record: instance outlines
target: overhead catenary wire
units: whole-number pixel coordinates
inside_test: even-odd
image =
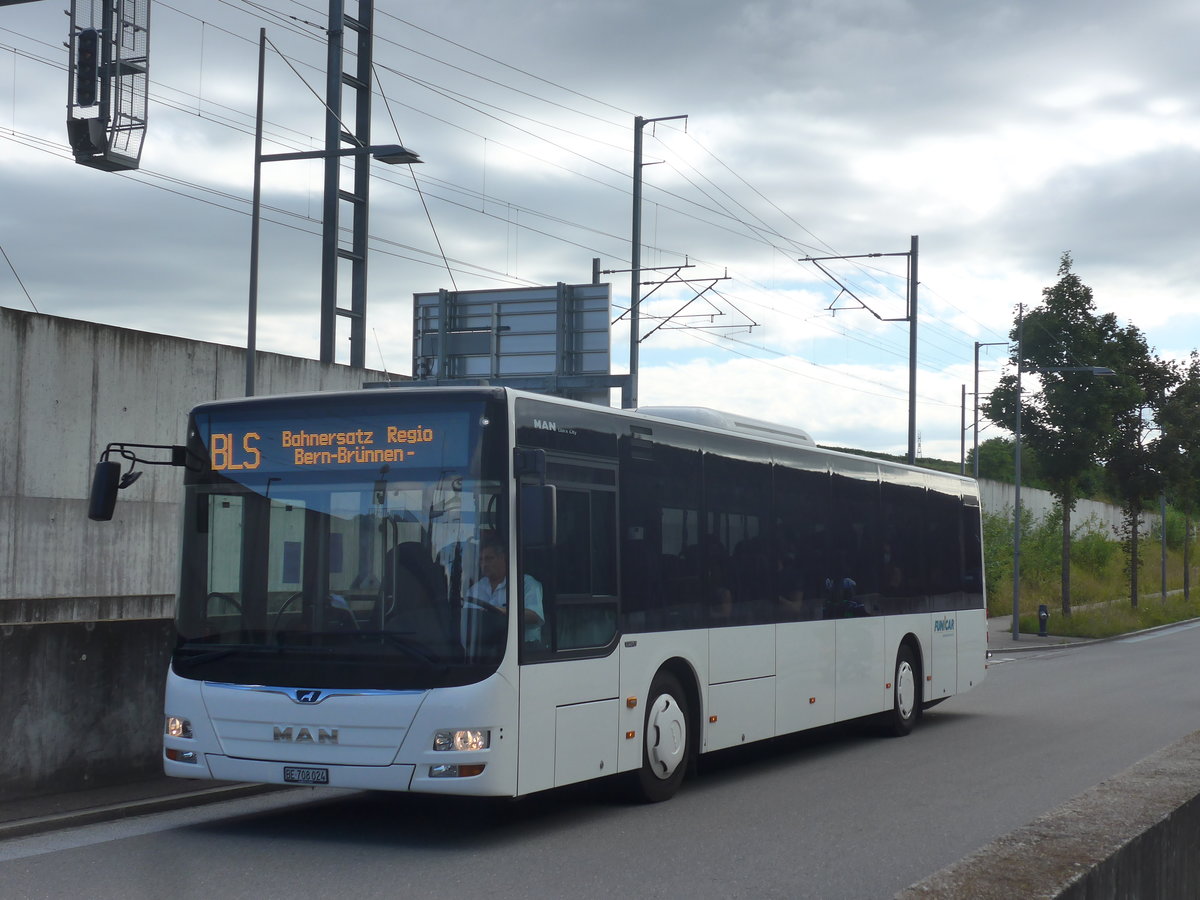
[[[15,266],[4,249],[3,245],[0,245],[0,253],[4,258],[17,282],[34,311],[39,312],[37,306],[21,278]]]
[[[412,179],[414,188],[419,196],[434,238],[455,292],[458,288],[452,269],[447,258],[423,192],[410,164],[408,168]],[[384,103],[399,143],[403,146],[403,140],[386,95],[384,95]],[[372,74],[378,84],[378,75],[372,66]]]
[[[550,212],[533,210],[526,205],[512,203],[501,198],[485,198],[482,192],[441,180],[440,186],[435,186],[430,178],[424,175],[418,180],[415,173],[411,173],[413,178],[413,189],[417,190],[425,204],[425,193],[421,187],[434,188],[428,199],[441,203],[457,203],[460,208],[470,208],[460,200],[453,199],[452,193],[464,198],[473,197],[480,201],[495,202],[498,206],[508,204],[508,208],[520,211],[519,220],[514,223],[510,218],[507,224],[521,231],[540,235],[611,258],[622,259],[621,251],[613,252],[614,246],[624,239],[622,235],[605,231],[585,222],[570,222],[567,217]],[[712,216],[717,216],[730,225],[720,225],[713,221],[670,206],[663,207],[706,226],[723,228],[751,240],[756,240],[764,246],[780,249],[793,246],[792,240],[751,211],[747,206],[734,198],[725,189],[709,189],[701,186],[699,182],[688,180],[691,186],[702,199],[698,201],[694,198],[663,191],[663,197],[673,197],[687,204],[689,208],[702,209]],[[153,185],[167,189],[166,185],[171,185],[171,190],[185,196],[187,191],[194,191],[205,196],[195,198],[214,205],[230,204],[222,208],[235,209],[241,203],[240,198],[229,197],[221,199],[220,192],[209,192],[206,186],[184,180],[171,180],[162,173],[148,173],[146,178],[160,180],[162,185]],[[626,115],[620,108],[535,75],[451,41],[446,43],[457,46],[477,57],[491,60],[497,64],[554,89],[567,92],[583,101],[605,105],[608,110]],[[580,154],[572,148],[567,148],[567,152],[571,152],[588,165],[599,165],[604,175],[604,181],[586,173],[572,172],[573,177],[591,178],[595,183],[603,183],[609,190],[628,191],[624,183],[628,178],[628,173],[584,154]],[[568,104],[537,97],[534,92],[513,88],[518,93],[538,100],[557,104],[557,108],[591,116],[591,120],[615,127],[620,125],[603,116],[597,116],[582,110],[573,110]],[[220,110],[220,106],[214,106],[210,100],[204,102],[211,107],[207,119],[222,127],[238,127],[236,115],[231,111],[213,113],[212,109]],[[231,7],[241,6],[254,11],[254,15],[275,17],[285,15],[263,3],[233,3],[223,1],[223,5]],[[316,28],[316,23],[308,22],[305,28],[294,27],[292,33],[301,34],[315,46],[323,44],[323,37]],[[587,238],[576,240],[564,239],[564,228],[578,229],[580,235],[589,234],[612,245],[598,246],[594,241]],[[843,331],[842,335],[848,340],[879,348],[888,346],[871,338]],[[393,15],[383,13],[384,17],[404,25],[413,27],[439,39],[440,37]],[[523,115],[512,110],[502,110],[495,120],[510,128],[513,122],[505,122],[503,117]],[[538,228],[532,216],[555,223],[554,229]],[[623,148],[602,140],[595,145],[611,150],[624,152]],[[440,246],[437,254],[424,250],[431,259],[440,255],[445,263],[447,255],[440,247],[441,239],[434,236]],[[387,100],[387,93],[380,83],[380,91],[385,98],[389,115],[393,115],[392,102]],[[186,15],[200,22],[204,20],[163,3],[164,8],[173,9],[181,15]],[[751,282],[749,286],[752,293],[768,290],[764,286]],[[819,240],[791,217],[784,214],[793,224],[815,239]],[[579,132],[568,129],[556,128],[559,132],[579,136]],[[378,235],[371,235],[373,248],[381,240]],[[750,188],[749,182],[737,176],[743,187]],[[761,201],[766,199],[762,192],[752,191]],[[294,135],[291,139],[303,143],[303,135]],[[492,214],[488,218],[502,222],[503,217]],[[722,163],[721,167],[736,177],[732,169]],[[293,218],[292,214],[280,210],[278,214]],[[664,253],[675,253],[679,251],[660,248]],[[715,185],[707,175],[703,178],[708,184]],[[489,83],[501,84],[500,80],[492,78]],[[443,100],[449,100],[450,91],[443,95]],[[461,260],[456,263],[459,272],[463,264]],[[490,104],[491,108],[503,109],[496,104]],[[271,22],[278,24],[278,18],[270,18]],[[180,97],[188,96],[187,92],[179,92]],[[782,210],[775,206],[776,213],[783,214]],[[930,325],[930,331],[936,331],[936,325]],[[225,31],[243,41],[241,36]],[[384,42],[393,40],[385,35]],[[485,139],[495,141],[494,137],[487,136]],[[300,8],[307,8],[300,4],[292,4]],[[758,300],[747,300],[752,303],[763,302]],[[541,140],[545,135],[534,135]],[[705,149],[716,160],[716,155]],[[487,270],[485,265],[478,270]],[[398,42],[392,41],[398,46],[403,46]],[[803,242],[800,246],[811,246]],[[403,78],[399,73],[391,73]],[[315,220],[305,220],[310,224]]]

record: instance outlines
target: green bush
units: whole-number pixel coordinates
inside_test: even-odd
[[[1090,519],[1073,530],[1071,553],[1073,567],[1077,566],[1095,571],[1104,571],[1120,560],[1120,547],[1118,542],[1102,533],[1094,519]]]
[[[1169,550],[1181,550],[1184,543],[1187,524],[1187,518],[1185,514],[1168,506],[1166,520],[1166,537]],[[1156,522],[1148,539],[1156,543],[1161,541],[1162,532],[1160,523]]]

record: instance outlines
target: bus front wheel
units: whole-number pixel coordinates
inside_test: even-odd
[[[904,736],[911,732],[919,715],[921,707],[921,688],[919,670],[911,648],[906,644],[900,647],[897,656],[893,684],[893,709],[888,721],[888,732],[896,736]]]
[[[649,694],[650,701],[647,707],[643,735],[643,762],[636,774],[635,788],[639,798],[649,802],[660,802],[668,799],[676,793],[686,773],[690,747],[688,710],[684,692],[677,678],[666,672],[660,672],[653,680]]]

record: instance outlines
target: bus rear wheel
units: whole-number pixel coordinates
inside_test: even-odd
[[[635,794],[646,802],[660,802],[668,799],[676,793],[686,773],[690,751],[689,716],[684,692],[677,678],[666,672],[660,672],[654,679],[650,688],[643,733],[643,760],[634,782]]]
[[[895,736],[904,736],[912,731],[921,710],[921,686],[918,668],[911,648],[906,644],[900,647],[897,656],[893,684],[893,709],[888,718],[888,732]]]

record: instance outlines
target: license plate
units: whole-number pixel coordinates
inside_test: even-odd
[[[325,768],[293,767],[283,767],[283,779],[285,783],[289,783],[313,785],[327,785],[329,781],[329,770]]]

